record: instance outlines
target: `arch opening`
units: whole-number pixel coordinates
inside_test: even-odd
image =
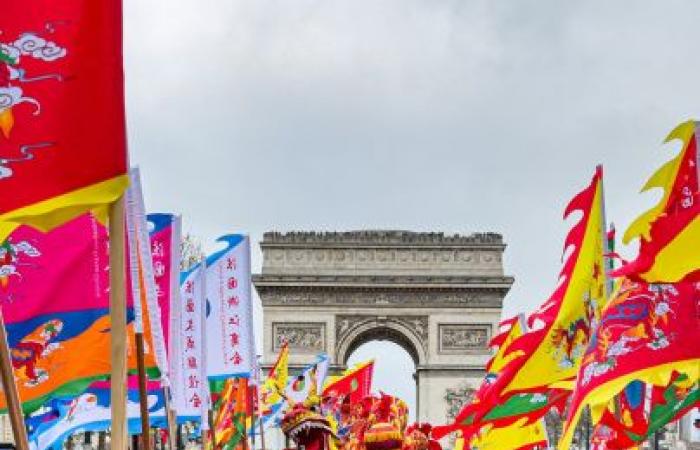
[[[374,342],[387,342],[399,347],[411,358],[414,368],[420,363],[420,357],[416,348],[409,338],[401,332],[395,329],[387,327],[378,326],[360,332],[353,337],[344,353],[344,358],[342,363],[348,366],[350,357],[357,349],[364,345]]]
[[[366,338],[352,346],[348,354],[346,363],[348,367],[374,358],[373,392],[383,392],[401,398],[409,405],[409,422],[415,421],[417,416],[417,386],[415,378],[416,362],[416,357],[409,352],[404,345],[398,343],[391,339],[378,339]]]

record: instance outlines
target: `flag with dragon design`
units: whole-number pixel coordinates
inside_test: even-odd
[[[603,176],[602,167],[598,167],[590,185],[570,202],[564,213],[565,219],[578,210],[583,216],[570,231],[565,241],[564,249],[565,263],[560,275],[559,285],[552,296],[527,320],[532,331],[515,340],[506,351],[528,351],[527,359],[504,387],[503,393],[544,389],[550,387],[570,389],[591,333],[592,322],[598,317],[607,297],[606,266],[606,237],[603,201]]]
[[[590,407],[593,423],[600,423],[614,397],[622,392],[633,381],[638,380],[656,388],[670,388],[678,398],[673,403],[677,408],[666,414],[663,419],[656,418],[657,425],[672,421],[688,407],[697,402],[697,381],[700,374],[700,346],[694,344],[700,340],[700,284],[688,282],[668,284],[653,284],[624,280],[605,309],[583,357],[563,434],[559,444],[559,449],[568,449],[574,429],[585,407]],[[627,437],[648,435],[648,417],[643,420],[630,415],[626,433]],[[664,400],[656,402],[656,406],[668,403]],[[684,405],[687,399],[691,400],[690,405]]]

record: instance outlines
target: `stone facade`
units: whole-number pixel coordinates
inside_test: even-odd
[[[330,356],[334,372],[345,369],[348,358],[359,345],[372,340],[390,340],[404,347],[416,363],[417,405],[417,420],[443,423],[454,414],[458,399],[477,388],[490,354],[487,343],[499,323],[502,302],[514,279],[503,273],[502,256],[505,246],[500,234],[480,233],[466,236],[396,231],[266,233],[260,245],[263,253],[262,273],[254,276],[254,284],[262,301],[264,313],[264,363],[271,364],[283,339],[287,340],[292,348],[290,366],[299,367],[311,361],[321,350]]]

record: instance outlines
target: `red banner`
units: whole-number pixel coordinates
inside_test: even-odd
[[[31,0],[3,0],[0,17],[0,184],[5,192],[12,192],[0,199],[0,220],[34,222],[47,228],[80,212],[116,200],[126,185],[125,173],[127,168],[122,55],[121,0]],[[47,214],[57,210],[59,215],[47,220]]]

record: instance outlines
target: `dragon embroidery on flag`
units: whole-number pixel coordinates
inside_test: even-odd
[[[63,81],[63,75],[52,73],[29,76],[26,69],[22,67],[22,60],[37,60],[49,63],[60,59],[66,56],[67,50],[63,47],[34,33],[28,32],[21,35],[10,43],[0,42],[0,142],[10,139],[17,117],[25,116],[26,112],[20,112],[20,105],[28,104],[32,107],[32,111],[26,111],[32,116],[38,116],[41,112],[41,103],[37,99],[25,94],[24,86],[29,83],[40,82],[50,80]],[[39,143],[23,144],[19,146],[19,156],[7,157],[0,156],[0,179],[11,177],[13,172],[9,165],[15,163],[32,160],[35,156],[33,150],[48,147],[53,144],[46,142]],[[53,31],[53,26],[46,26],[49,32]]]
[[[582,364],[583,384],[587,384],[594,378],[607,372],[616,366],[618,357],[634,352],[645,347],[656,352],[669,346],[674,337],[673,333],[669,331],[670,325],[670,315],[673,311],[672,304],[677,300],[679,293],[676,287],[671,284],[644,285],[626,280],[617,297],[613,298],[608,306],[608,313],[602,318],[597,332],[593,335]]]

